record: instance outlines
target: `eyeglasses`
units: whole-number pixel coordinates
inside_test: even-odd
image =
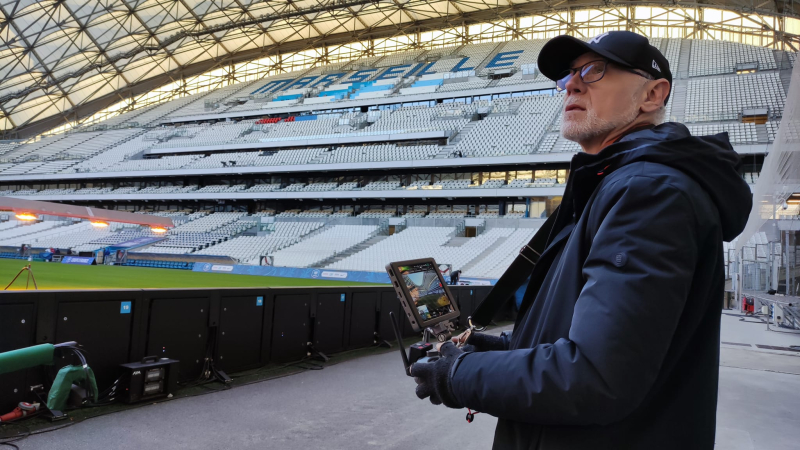
[[[556,82],[556,89],[560,92],[566,90],[566,84],[577,74],[584,83],[588,84],[600,81],[604,76],[609,63],[607,60],[595,60],[586,63],[580,67],[567,69],[563,74],[561,78]],[[650,80],[654,79],[648,74],[642,74],[634,69],[619,67],[623,70],[640,76]]]

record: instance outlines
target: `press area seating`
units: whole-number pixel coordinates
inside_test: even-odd
[[[400,146],[393,144],[383,144],[379,145],[345,146],[330,149],[319,154],[315,160],[310,161],[310,163],[317,164],[330,164],[359,162],[420,160],[434,158],[440,151],[440,147],[436,145],[412,145]]]
[[[341,184],[334,189],[332,190],[337,191],[349,191],[358,188],[358,182],[346,182]]]
[[[427,180],[419,180],[411,183],[405,188],[408,189],[418,189],[430,186],[431,182]]]
[[[490,81],[482,79],[472,80],[468,78],[464,78],[470,81],[455,82],[442,85],[436,92],[449,92],[458,91],[479,89],[487,87]]]
[[[380,209],[368,209],[356,215],[357,217],[366,218],[386,218],[395,216],[395,211],[391,211]]]
[[[430,212],[427,216],[429,218],[462,218],[466,216],[466,212],[438,211],[434,212]]]
[[[465,189],[470,187],[471,180],[443,180],[433,184],[434,187],[438,187],[444,190],[457,189]]]
[[[363,187],[359,187],[359,182],[335,182],[295,183],[285,186],[277,183],[265,184],[256,184],[248,188],[245,184],[223,185],[210,185],[199,187],[195,185],[177,186],[120,187],[115,189],[111,187],[97,187],[77,189],[71,188],[37,190],[33,189],[12,190],[2,191],[1,195],[16,197],[44,197],[78,195],[109,196],[129,195],[133,194],[142,195],[181,194],[191,193],[208,194],[243,193],[298,192],[320,192],[396,190],[400,189],[413,190],[425,189],[444,190],[514,188],[526,188],[551,187],[559,183],[554,179],[522,179],[510,180],[506,185],[504,180],[487,180],[482,184],[472,184],[472,180],[455,180],[451,179],[432,182],[425,180],[415,181],[406,186],[402,186],[400,181],[381,181],[367,182]],[[710,134],[725,131],[726,127],[705,127],[699,126],[696,132]],[[753,133],[748,126],[740,129]],[[740,138],[740,142],[745,142],[745,138]]]
[[[303,211],[299,213],[297,213],[297,217],[312,218],[326,218],[330,216],[333,210],[325,209],[327,210],[312,209],[312,210]]]
[[[492,180],[487,180],[483,182],[484,183],[476,186],[471,186],[469,187],[484,189],[493,189],[500,188],[505,184],[505,180],[495,179],[490,179]]]
[[[244,192],[249,192],[253,193],[260,192],[271,192],[275,191],[280,190],[281,186],[280,184],[258,184],[260,185],[255,185],[245,190]]]
[[[246,185],[242,184],[235,185],[211,185],[200,188],[195,192],[202,193],[212,193],[235,192],[239,192],[245,189]]]
[[[401,184],[400,181],[380,181],[378,182],[373,182],[369,183],[361,188],[361,190],[371,191],[384,190],[390,190],[399,189]]]
[[[428,205],[414,205],[404,214],[401,216],[404,218],[421,218],[426,216],[428,212]]]

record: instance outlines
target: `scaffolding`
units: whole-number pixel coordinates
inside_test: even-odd
[[[738,271],[735,266],[733,272],[737,274],[737,292],[754,291],[765,292],[772,289],[784,295],[799,295],[798,238],[800,227],[800,65],[796,65],[793,70],[786,104],[776,137],[771,149],[765,158],[761,173],[754,188],[753,207],[745,229],[735,242],[735,259],[738,263]]]

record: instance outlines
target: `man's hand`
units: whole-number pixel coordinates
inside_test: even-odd
[[[443,404],[448,407],[458,409],[462,408],[454,397],[450,383],[450,371],[458,356],[464,353],[462,350],[457,348],[453,343],[447,342],[439,346],[440,358],[434,362],[430,363],[416,363],[411,366],[411,374],[414,378],[417,384],[416,391],[417,396],[421,399],[430,398],[431,403],[435,405]]]
[[[505,341],[502,336],[494,336],[486,334],[474,332],[472,332],[467,338],[465,344],[460,348],[465,352],[474,352],[497,351],[506,350]],[[453,343],[457,344],[468,331],[466,331],[458,336],[452,338]]]

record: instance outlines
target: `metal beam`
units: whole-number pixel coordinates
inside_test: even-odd
[[[0,210],[8,210],[18,213],[28,213],[40,215],[50,215],[62,217],[68,217],[85,219],[95,221],[126,223],[143,225],[153,227],[157,226],[168,228],[173,228],[174,224],[171,218],[157,216],[138,214],[120,211],[65,204],[22,199],[9,197],[0,197]]]

